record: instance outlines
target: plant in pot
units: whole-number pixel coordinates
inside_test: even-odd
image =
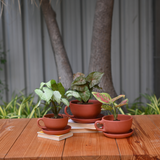
[[[122,134],[130,132],[131,127],[132,123],[132,116],[126,115],[124,115],[118,114],[118,107],[120,107],[126,105],[128,103],[128,99],[124,99],[121,103],[117,104],[116,101],[121,98],[125,98],[125,95],[120,95],[112,99],[108,93],[104,93],[92,92],[93,96],[100,102],[104,104],[100,107],[102,107],[102,110],[107,110],[111,112],[113,114],[111,115],[107,115],[103,117],[101,121],[97,121],[95,122],[95,126],[97,130],[109,133],[116,134]],[[101,124],[102,126],[100,129],[97,125],[97,124]]]
[[[50,107],[53,114],[45,114],[43,118],[39,118],[37,122],[39,127],[43,129],[45,129],[39,123],[39,121],[43,120],[45,127],[49,130],[63,130],[67,125],[68,121],[68,117],[65,115],[59,114],[60,110],[61,110],[63,105],[65,105],[69,106],[68,98],[65,94],[65,89],[61,83],[56,83],[56,81],[55,80],[51,80],[47,83],[41,82],[40,87],[39,89],[35,89],[35,93],[39,96],[40,100],[40,101],[44,101],[48,106],[49,107]]]
[[[91,119],[95,119],[96,117],[100,115],[102,103],[96,100],[91,100],[92,96],[92,92],[94,88],[101,89],[98,85],[104,73],[98,72],[94,72],[90,73],[86,78],[85,75],[83,73],[77,72],[73,77],[73,81],[71,84],[70,90],[67,91],[66,94],[69,97],[74,97],[78,100],[72,100],[70,103],[69,107],[73,115],[69,115],[67,112],[67,105],[65,108],[65,114],[72,118]]]

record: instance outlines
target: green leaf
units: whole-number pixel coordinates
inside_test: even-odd
[[[107,104],[109,104],[109,102],[111,98],[109,94],[108,93],[104,93],[92,92],[93,96],[99,101],[102,103]]]
[[[86,103],[90,98],[91,95],[89,90],[87,86],[85,87],[85,91],[79,93],[81,97],[81,99],[84,100],[82,101]]]
[[[48,103],[49,103],[53,94],[53,91],[47,88],[48,87],[43,87],[44,92],[39,89],[35,89],[35,93],[41,98],[39,99],[46,101]]]
[[[100,81],[104,73],[98,72],[93,72],[91,73],[86,77],[86,81],[90,83],[89,86],[91,88],[98,84]]]
[[[52,90],[54,91],[58,91],[58,86],[55,82],[55,84],[52,84]]]
[[[62,96],[63,98],[65,93],[65,89],[62,84],[62,83],[58,83],[57,86],[58,86],[58,90]]]
[[[39,101],[32,110],[30,114],[29,113],[28,118],[33,118],[33,116],[37,107],[40,105],[40,101]]]
[[[67,99],[63,98],[60,100],[67,106],[69,106],[69,103]]]
[[[85,91],[85,87],[88,85],[74,85],[76,86],[71,86],[72,91],[73,90],[80,91],[82,92]]]
[[[78,85],[82,85],[86,84],[86,80],[84,76],[80,76],[76,78],[71,84],[71,86]]]
[[[78,92],[70,90],[69,90],[64,94],[68,97],[72,97],[72,96],[76,98],[77,100],[77,98],[81,98],[80,94]]]
[[[61,95],[59,91],[53,91],[53,100],[52,98],[53,102],[55,100],[59,105],[61,100]]]
[[[104,104],[101,106],[102,110],[107,110],[112,111],[114,109],[112,107],[106,104]]]
[[[52,85],[56,83],[56,81],[52,79],[53,80],[48,81],[47,83],[41,82],[39,90],[40,89],[44,88],[42,87],[46,85],[48,88],[52,88]]]

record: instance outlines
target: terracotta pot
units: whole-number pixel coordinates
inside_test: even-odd
[[[73,117],[87,119],[95,118],[99,115],[101,111],[101,105],[103,104],[96,100],[89,100],[88,104],[78,104],[79,101],[77,100],[73,100],[72,102],[71,100],[69,107],[73,115],[69,115],[67,112],[67,107],[66,105],[64,112],[65,110],[65,114],[69,117]]]
[[[38,126],[43,129],[46,127],[47,129],[56,130],[60,130],[64,129],[67,125],[68,121],[68,117],[66,115],[62,114],[63,115],[59,114],[61,116],[63,116],[63,118],[56,118],[58,119],[51,118],[49,118],[54,116],[54,114],[48,114],[46,115],[42,118],[39,118],[37,121]],[[39,122],[39,121],[43,121],[45,126],[45,127],[40,125]]]
[[[118,134],[122,133],[126,133],[129,132],[130,128],[131,129],[132,124],[132,120],[133,118],[131,116],[127,115],[123,115],[119,114],[117,118],[120,121],[113,121],[114,118],[113,115],[109,115],[102,117],[102,120],[101,121],[97,121],[95,122],[95,126],[97,130],[109,133],[118,133],[116,134],[120,133]],[[97,126],[98,123],[104,126],[100,127],[102,128],[97,127],[100,125]]]

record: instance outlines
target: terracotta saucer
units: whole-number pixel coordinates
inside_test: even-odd
[[[115,134],[104,132],[103,133],[104,135],[110,138],[118,138],[116,139],[125,138],[131,136],[133,134],[133,130],[131,128],[130,131],[126,133],[122,134]]]
[[[46,128],[42,128],[42,131],[47,134],[52,135],[59,135],[67,133],[71,130],[71,126],[67,125],[63,130],[51,130]]]
[[[93,123],[98,120],[101,120],[104,115],[103,114],[99,114],[96,118],[90,119],[84,119],[73,117],[70,118],[75,122],[82,123]]]

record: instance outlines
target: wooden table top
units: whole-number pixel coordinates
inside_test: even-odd
[[[160,159],[160,115],[144,115],[140,116],[133,116],[133,122],[132,129],[135,131],[131,137],[122,139],[113,139],[105,137],[102,133],[77,133],[73,135],[73,137],[60,141],[56,141],[37,137],[37,131],[40,131],[36,123],[37,119],[0,119],[0,159],[17,160],[25,159],[44,160],[81,160],[108,160],[117,159],[121,160],[126,159],[126,160],[133,159],[137,159],[141,160],[146,159]]]

